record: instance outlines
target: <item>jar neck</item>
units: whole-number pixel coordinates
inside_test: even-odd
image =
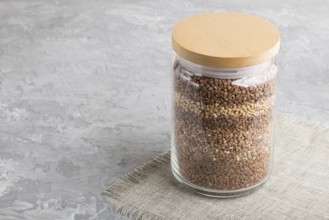
[[[176,56],[176,60],[185,68],[189,71],[193,73],[193,75],[200,76],[204,76],[213,78],[230,79],[237,79],[242,78],[248,76],[252,76],[257,75],[264,72],[264,71],[268,71],[275,66],[274,60],[270,60],[260,64],[248,67],[236,68],[225,68],[217,67],[205,66],[193,63],[177,55]]]

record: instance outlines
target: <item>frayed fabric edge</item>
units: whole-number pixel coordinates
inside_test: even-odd
[[[164,220],[165,218],[159,216],[142,209],[131,204],[119,201],[115,201],[110,207],[111,210],[122,215],[135,220]]]
[[[284,123],[295,123],[303,126],[307,126],[307,127],[311,126],[317,129],[317,131],[329,131],[329,127],[327,124],[323,124],[323,123],[305,119],[298,115],[293,114],[289,114],[281,112],[276,112],[275,115],[275,121],[278,120],[284,121]]]
[[[151,174],[159,170],[159,168],[165,165],[170,163],[170,155],[171,157],[170,150],[161,154],[150,161],[135,169],[121,178],[112,183],[111,186],[101,194],[107,196],[115,200],[109,208],[115,212],[127,217],[138,220],[160,220],[164,218],[148,212],[140,208],[128,203],[120,201],[121,194],[133,186],[137,184],[142,180],[146,178]]]

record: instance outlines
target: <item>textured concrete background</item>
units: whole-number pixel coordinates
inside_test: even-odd
[[[159,1],[79,0],[48,1],[0,0],[0,219],[124,219],[106,209],[110,201],[99,195],[111,182],[169,147],[170,99],[170,71],[173,54],[170,44],[171,29],[176,22],[188,16],[209,11],[237,11],[258,15],[275,23],[282,32],[282,47],[278,60],[280,66],[278,85],[278,110],[304,118],[329,124],[329,18],[328,13],[329,1],[314,2],[306,0],[294,1],[279,0],[275,1],[257,0],[253,1],[233,0],[228,1],[174,0]]]

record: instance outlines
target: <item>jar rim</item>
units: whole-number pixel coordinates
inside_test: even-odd
[[[260,74],[265,71],[269,70],[273,65],[276,65],[273,59],[264,62],[260,64],[255,65],[246,67],[234,68],[228,68],[200,65],[192,62],[183,58],[176,54],[176,55],[175,59],[185,68],[189,71],[190,71],[195,75],[200,76],[204,76],[213,78],[230,79],[237,79],[242,78],[248,76],[252,76]]]

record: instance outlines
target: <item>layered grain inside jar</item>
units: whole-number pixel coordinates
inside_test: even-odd
[[[248,86],[235,85],[234,81],[239,79],[224,79],[196,74],[186,69],[177,59],[174,65],[173,78],[174,88],[173,92],[174,134],[173,152],[174,168],[185,181],[204,188],[218,190],[235,190],[248,188],[264,181],[268,175],[271,157],[273,108],[275,97],[275,76]]]

